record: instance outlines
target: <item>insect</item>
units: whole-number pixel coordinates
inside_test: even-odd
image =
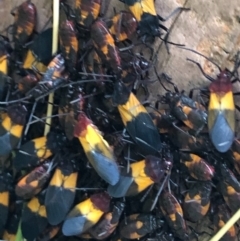
[[[79,140],[82,146],[89,161],[100,177],[108,183],[114,185],[119,181],[120,173],[112,150],[107,142],[102,136],[100,132],[97,128],[92,122],[83,112],[79,114],[78,121],[77,125],[75,127],[74,134]]]
[[[39,194],[31,199],[30,200],[23,209],[22,217],[21,218],[21,228],[23,237],[27,239],[28,240],[34,240],[40,234],[44,231],[48,224],[47,217],[46,207],[44,205],[44,198],[45,192]]]
[[[207,123],[207,118],[208,116],[204,106],[193,100],[187,96],[183,94],[181,94],[177,91],[176,93],[167,92],[164,98],[166,103],[169,103],[170,110],[170,114],[174,116],[176,118],[181,121],[188,127],[195,132],[195,135],[198,135],[203,129]]]
[[[27,91],[26,96],[30,96],[34,98],[35,99],[42,98],[42,95],[47,95],[45,94],[51,91],[52,91],[58,87],[64,80],[62,74],[65,69],[65,65],[64,67],[65,62],[61,54],[56,55],[49,64],[47,68],[47,70],[42,78],[35,87],[28,92]]]
[[[197,155],[188,153],[182,153],[181,156],[181,163],[183,163],[187,168],[191,176],[195,179],[202,181],[209,181],[213,178],[215,171],[214,167],[206,162],[206,161]]]
[[[102,240],[108,237],[114,232],[118,225],[119,221],[119,220],[124,209],[125,205],[123,202],[117,202],[114,206],[112,211],[105,214],[102,217],[96,225],[91,228],[87,231],[93,239]]]
[[[175,196],[169,192],[164,191],[161,195],[159,199],[159,202],[161,210],[167,222],[171,228],[172,231],[175,236],[180,238],[181,239],[188,240],[188,229],[186,225],[186,222],[183,216],[183,211],[181,206]]]
[[[99,15],[105,11],[104,8],[105,8],[107,4],[107,0],[105,3],[105,0],[89,0],[91,1],[85,0],[75,0],[75,11],[76,23],[82,27],[83,29],[88,30],[96,19],[97,19]]]
[[[49,180],[53,162],[47,161],[46,161],[34,169],[28,174],[18,181],[17,186],[16,184],[15,191],[16,195],[25,199],[33,198],[33,196],[39,193],[48,180]]]
[[[240,174],[240,141],[237,139],[235,139],[231,148],[231,158],[232,156],[234,166],[238,173]]]
[[[74,85],[70,85],[65,89],[63,90],[61,95],[62,97],[60,100],[58,111],[59,115],[59,119],[60,123],[63,128],[68,139],[71,140],[74,138],[74,129],[76,125],[78,122],[78,117],[79,113],[83,110],[84,102],[84,98],[82,89],[78,86]],[[71,103],[71,101],[75,99],[80,99],[78,102]],[[66,114],[68,115],[63,115]]]
[[[36,86],[39,81],[39,79],[37,75],[32,70],[28,69],[28,71],[23,73],[21,76],[21,78],[18,78],[15,82],[17,85],[18,90],[22,93],[25,94],[29,91]]]
[[[0,36],[0,100],[4,100],[7,95],[8,84],[10,83],[10,77],[8,76],[9,68],[9,57],[12,52],[12,48],[10,44],[10,42],[8,38],[1,35]]]
[[[13,50],[10,43],[9,39],[7,37],[0,35],[0,73],[6,75],[8,74],[8,58],[10,54],[11,54]]]
[[[137,22],[134,16],[130,12],[126,11],[120,11],[120,12],[114,15],[109,23],[108,22],[109,31],[112,35],[114,38],[116,42],[120,42],[129,40],[135,32],[137,28]]]
[[[99,193],[89,196],[91,197],[85,200],[86,201],[81,202],[74,207],[69,213],[66,218],[63,224],[62,229],[63,234],[66,236],[80,235],[86,231],[99,221],[101,217],[104,213],[108,212],[110,203],[110,198],[108,194],[106,193]]]
[[[41,73],[42,73],[46,72],[48,64],[49,64],[52,59],[52,55],[51,51],[52,45],[52,28],[48,28],[48,29],[42,32],[35,37],[30,45],[22,65],[19,69],[18,74],[22,77],[15,80],[15,81],[18,86],[18,90],[22,93],[26,94],[27,93],[37,85],[41,78]]]
[[[155,183],[160,183],[165,178],[165,174],[170,171],[172,166],[172,162],[168,160],[158,158],[154,156],[146,156],[144,160],[136,162],[131,164],[128,172],[127,168],[123,169],[121,173],[120,179],[116,185],[109,185],[107,190],[110,196],[118,198],[120,197],[133,196],[141,192],[151,185]]]
[[[173,11],[168,17],[164,19],[164,18],[157,14],[154,4],[154,0],[139,0],[141,1],[133,0],[119,0],[125,3],[128,7],[130,11],[136,19],[138,23],[137,32],[143,43],[151,50],[153,55],[153,50],[151,46],[145,42],[149,41],[151,42],[153,41],[155,37],[157,37],[161,38],[162,33],[160,32],[160,28],[167,32],[167,34],[165,38],[164,37],[165,42],[168,36],[168,29],[163,25],[159,23],[159,19],[161,21],[165,21],[175,14],[176,14],[183,10],[190,10],[187,8],[178,8]]]
[[[228,167],[224,164],[223,163],[220,167],[220,172],[221,174],[219,182],[219,189],[221,194],[222,194],[225,201],[228,206],[232,212],[236,212],[240,207],[239,203],[240,195],[240,184],[235,176],[231,170],[227,168]]]
[[[49,132],[46,136],[40,137],[29,141],[21,146],[20,149],[16,152],[16,156],[13,160],[13,165],[16,169],[17,170],[21,170],[21,169],[33,166],[37,166],[37,165],[45,160],[50,157],[58,151],[64,146],[66,139],[65,135],[61,132]]]
[[[128,89],[122,82],[118,81],[115,85],[114,92],[112,97],[113,103],[117,105],[122,120],[125,127],[129,134],[139,147],[142,153],[148,155],[146,154],[156,155],[160,151],[162,147],[159,133],[150,116],[145,108],[138,100],[134,94],[128,90]],[[148,133],[148,135],[145,134]]]
[[[231,146],[234,140],[235,134],[235,108],[232,90],[232,86],[229,75],[226,71],[222,71],[218,76],[216,80],[211,83],[209,87],[210,93],[210,98],[208,112],[208,126],[210,138],[212,142],[216,149],[220,152],[226,152]]]
[[[121,60],[117,46],[116,46],[113,38],[108,29],[106,24],[103,20],[99,19],[91,26],[91,38],[93,42],[93,44],[97,53],[103,62],[113,70],[114,74],[118,75],[121,74],[122,69],[121,66]]]
[[[231,215],[227,208],[225,204],[222,204],[218,206],[218,209],[214,216],[214,221],[213,219],[214,227],[214,231],[216,232],[222,228],[231,217]],[[237,231],[234,225],[230,227],[230,228],[221,239],[223,241],[236,241],[237,239]]]
[[[138,22],[138,32],[140,36],[144,36],[148,35],[153,36],[160,36],[159,25],[159,18],[156,12],[153,0],[141,0],[140,2],[136,1],[124,0],[123,2],[126,4],[131,12],[137,20]],[[166,31],[168,30],[162,26]]]
[[[136,53],[128,51],[128,52],[125,51],[120,53],[120,56],[122,60],[122,70],[121,79],[123,83],[127,86],[129,90],[136,94],[139,89],[140,86],[144,88],[144,91],[148,98],[149,92],[148,94],[147,84],[149,72],[152,63],[149,61],[141,54]]]
[[[33,32],[35,27],[36,21],[36,17],[37,13],[35,5],[30,1],[32,0],[28,0],[19,5],[14,11],[13,9],[11,13],[14,17],[15,18],[13,26],[13,39],[15,46],[15,50],[19,49],[26,44]]]
[[[179,126],[173,123],[172,126],[168,131],[171,142],[182,151],[186,151],[190,152],[199,153],[208,151],[212,150],[213,147],[209,138],[208,135],[201,135],[195,136],[190,134],[189,128],[185,126]]]
[[[171,123],[176,119],[170,115],[163,110],[164,111],[158,111],[157,110],[149,112],[150,116],[151,116],[155,126],[158,128],[159,133],[163,134],[168,132],[172,125]]]
[[[51,50],[52,46],[52,32],[53,32],[52,28],[48,28],[37,35],[33,40],[33,41],[30,46],[23,63],[23,69],[26,70],[32,69],[36,72],[45,72],[47,68],[48,65],[52,59],[52,54]]]
[[[75,27],[73,22],[68,20],[66,20],[62,22],[59,30],[60,48],[61,51],[64,59],[65,59],[66,69],[70,71],[68,72],[74,72],[76,67],[78,54],[78,50],[79,46],[77,36]]]
[[[25,125],[26,120],[27,110],[25,106],[21,105],[12,105],[7,108],[7,113],[2,115],[2,118],[0,126],[0,143],[1,147],[0,152],[0,156],[6,156],[15,148],[16,148],[22,136],[23,129]]]
[[[47,217],[48,221],[51,225],[57,225],[62,222],[68,213],[74,201],[75,195],[76,190],[75,190],[77,182],[78,174],[74,161],[73,159],[71,163],[70,161],[64,163],[64,162],[58,165],[47,188],[45,199],[45,204],[47,213]]]
[[[149,214],[133,214],[129,216],[126,219],[121,222],[119,227],[121,236],[128,239],[138,239],[156,230],[157,229],[162,227],[163,220],[159,219],[153,215]]]
[[[13,210],[11,211],[9,216],[9,220],[8,220],[4,230],[2,239],[5,240],[12,241],[16,241],[17,237],[17,233],[19,225],[19,223],[21,216],[23,207],[22,202],[19,203],[15,202],[13,206]]]
[[[207,213],[209,209],[210,205],[210,197],[212,189],[212,184],[209,182],[197,182],[194,186],[190,188],[185,196],[184,202],[183,205],[184,214],[185,218],[191,221],[192,222],[197,222],[201,220]]]
[[[46,241],[50,240],[55,237],[58,233],[60,229],[60,227],[58,226],[48,226],[38,237],[36,240],[37,241]]]
[[[226,69],[222,70],[215,63],[211,61],[206,57],[196,52],[197,51],[189,50],[200,55],[208,60],[218,67],[220,73],[219,73],[215,79],[205,73],[199,63],[189,59],[188,60],[196,64],[200,69],[203,74],[211,83],[208,88],[210,92],[210,96],[208,108],[208,129],[210,138],[214,146],[219,152],[223,153],[227,152],[230,148],[234,140],[235,136],[235,107],[232,89],[232,84],[239,79],[237,78],[230,80],[233,78],[236,71],[239,66],[239,57],[240,51],[237,55],[235,63],[234,71],[232,72]]]
[[[9,211],[10,195],[11,188],[12,182],[12,177],[9,173],[3,172],[1,172],[0,175],[0,210],[1,214],[0,219],[0,232],[2,232],[7,221]]]

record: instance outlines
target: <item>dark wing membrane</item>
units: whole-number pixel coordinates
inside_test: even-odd
[[[212,127],[209,131],[210,137],[216,149],[220,152],[225,152],[229,150],[233,142],[235,137],[235,133],[234,132],[229,125],[227,121],[223,112],[218,112],[218,113],[215,117],[215,121]],[[213,114],[215,114],[210,111],[209,112],[209,116]]]
[[[21,147],[19,151],[16,152],[16,155],[14,159],[13,160],[13,164],[16,169],[19,170],[23,168],[25,168],[29,166],[33,166],[37,164],[39,160],[39,157],[37,156],[34,144],[34,142],[30,141],[29,141]]]
[[[110,196],[117,198],[124,197],[128,191],[134,180],[134,178],[130,176],[120,176],[120,178],[117,184],[112,186],[113,185],[109,185],[107,191],[108,192]]]
[[[10,138],[11,140],[11,134],[8,132],[6,132],[0,136],[0,155],[2,156],[7,155],[11,152],[12,148]],[[2,129],[1,126],[0,128]]]
[[[39,215],[40,214],[34,212],[27,207],[24,210],[22,215],[21,228],[23,236],[23,237],[29,241],[34,240],[38,235],[44,231],[47,226],[48,222],[46,217],[43,217]]]
[[[39,61],[43,63],[43,64],[47,66],[50,62],[52,58],[52,28],[49,28],[36,37],[36,39],[34,39],[33,43],[30,48]]]
[[[62,222],[68,213],[73,203],[75,196],[75,192],[71,191],[72,190],[65,189],[62,187],[52,186],[48,186],[45,199],[45,204],[47,212],[47,216],[48,220],[51,225],[57,225]]]
[[[101,153],[99,152],[97,152],[92,149],[92,151],[87,153],[88,158],[90,162],[100,177],[104,180],[111,185],[114,185],[119,181],[120,175],[118,167],[115,161],[108,158]]]
[[[85,216],[78,216],[74,217],[70,217],[64,221],[62,228],[62,231],[65,236],[71,236],[78,235],[82,233],[86,230],[85,226],[87,222],[89,222]]]
[[[1,199],[0,202],[0,215],[1,213],[0,218],[0,231],[4,229],[3,228],[6,223],[8,215],[8,206],[3,205],[1,202]]]
[[[131,136],[142,150],[145,153],[149,155],[156,155],[157,152],[161,150],[161,143],[160,136],[157,129],[154,124],[149,114],[147,113],[139,113],[131,122],[127,122],[126,128],[129,133]]]

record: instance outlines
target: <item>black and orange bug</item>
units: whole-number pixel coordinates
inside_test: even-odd
[[[103,214],[109,211],[110,202],[110,198],[108,194],[106,193],[98,193],[90,196],[91,197],[85,200],[86,201],[81,202],[78,204],[70,211],[65,220],[62,227],[62,233],[66,236],[80,235],[85,232],[89,229],[99,221]]]
[[[115,156],[118,157],[120,156],[124,149],[127,143],[127,141],[126,143],[123,139],[122,131],[120,134],[120,132],[116,132],[114,133],[105,135],[104,137],[112,148],[113,148]]]
[[[157,229],[162,227],[163,221],[155,216],[150,214],[133,214],[129,216],[124,220],[123,219],[119,226],[120,234],[123,237],[129,239],[138,239],[145,236],[146,235],[153,232]]]
[[[220,72],[216,79],[211,83],[209,87],[210,93],[210,99],[208,109],[208,126],[210,138],[212,142],[216,149],[220,152],[225,152],[229,150],[234,140],[235,136],[235,108],[233,95],[232,90],[231,76],[229,74],[226,70]]]
[[[31,113],[29,117],[28,123],[25,129],[25,135],[27,134],[29,127],[29,123],[31,123],[33,114],[37,105],[38,101],[47,95],[51,92],[54,91],[60,87],[60,85],[64,83],[67,79],[67,73],[66,75],[64,74],[65,68],[65,63],[64,59],[61,54],[57,54],[51,61],[48,66],[46,71],[41,79],[34,88],[33,88],[26,93],[26,97],[31,98],[31,97],[35,99],[34,105],[33,105]]]
[[[26,93],[26,96],[30,96],[36,99],[41,98],[42,98],[42,95],[46,95],[49,92],[54,90],[59,87],[60,84],[64,82],[65,78],[63,77],[63,73],[65,69],[65,63],[64,59],[61,54],[57,54],[52,60],[49,64],[45,73],[44,74],[42,78],[35,87]]]
[[[43,187],[49,179],[52,168],[53,163],[49,161],[46,161],[34,169],[29,173],[25,176],[19,180],[15,187],[15,191],[16,195],[24,199],[28,199],[39,193],[42,189]]]
[[[120,42],[124,41],[129,40],[136,31],[137,27],[137,21],[131,12],[125,11],[120,11],[120,12],[116,14],[113,16],[108,24],[110,33],[111,33],[114,38],[116,42]]]
[[[36,239],[36,241],[48,241],[54,238],[58,233],[60,229],[60,226],[48,226]]]
[[[215,173],[215,170],[213,166],[208,163],[204,159],[197,155],[190,153],[181,153],[181,158],[180,162],[184,164],[187,168],[189,172],[189,173],[193,178],[198,180],[201,181],[211,181]]]
[[[58,109],[59,119],[61,125],[64,130],[66,135],[69,140],[72,140],[74,137],[74,129],[76,125],[78,122],[78,116],[81,111],[82,111],[84,103],[84,97],[82,88],[77,85],[69,85],[68,87],[62,90],[62,93]],[[72,100],[79,99],[80,97],[80,100],[76,102],[72,103]]]
[[[118,75],[121,74],[122,69],[121,68],[121,59],[119,54],[119,50],[115,44],[115,42],[107,27],[106,23],[103,20],[99,19],[91,26],[91,38],[93,42],[93,44],[97,53],[105,64],[111,68],[113,70],[114,74]]]
[[[83,112],[79,114],[77,126],[76,124],[74,134],[78,139],[82,146],[89,161],[100,177],[109,184],[114,185],[119,181],[120,176],[120,172],[117,164],[112,150],[107,142],[103,137],[98,129],[86,115]]]
[[[45,30],[39,34],[35,37],[30,45],[25,57],[23,61],[23,63],[18,72],[18,73],[22,78],[16,80],[14,79],[16,83],[18,86],[18,90],[22,93],[26,93],[36,86],[39,81],[40,81],[41,77],[39,73],[43,73],[47,71],[47,66],[50,62],[52,59],[51,46],[52,48],[52,28],[47,28],[49,29]]]
[[[16,151],[16,155],[13,160],[13,165],[16,170],[20,170],[23,168],[31,167],[32,166],[36,166],[40,163],[44,161],[48,158],[57,153],[65,144],[66,139],[65,135],[61,132],[49,132],[46,136],[40,137],[29,141],[22,145],[18,151]]]
[[[143,0],[139,1],[133,0],[122,0],[128,7],[129,9],[137,20],[138,21],[138,25],[139,35],[142,36],[148,35],[153,36],[160,36],[159,25],[159,18],[162,22],[163,19],[159,16],[157,14],[155,9],[154,2],[153,0]],[[164,26],[160,25],[166,32],[168,30]]]
[[[180,204],[176,198],[172,193],[166,191],[161,194],[161,195],[159,199],[160,208],[166,220],[172,231],[175,236],[181,239],[188,240],[188,229],[184,217],[182,208]]]
[[[221,164],[220,168],[219,185],[219,190],[223,197],[226,203],[232,212],[235,213],[240,207],[240,184],[239,182],[233,173],[225,164]]]
[[[145,107],[141,104],[133,93],[129,91],[129,90],[122,82],[118,81],[115,85],[112,100],[115,105],[117,105],[121,118],[126,129],[129,134],[134,141],[139,147],[142,153],[148,155],[155,155],[161,151],[162,146],[159,133],[151,117],[148,113]]]
[[[109,185],[107,190],[110,196],[118,198],[120,197],[133,196],[145,190],[146,188],[155,183],[160,183],[165,180],[165,176],[170,171],[172,166],[172,162],[168,160],[159,158],[152,156],[146,156],[144,160],[136,162],[131,164],[128,172],[127,168],[122,169],[119,181],[116,185]]]
[[[173,15],[178,13],[183,10],[191,10],[188,8],[182,8],[180,7],[174,10],[169,16],[164,19],[164,18],[157,14],[154,4],[154,0],[120,0],[120,1],[125,3],[128,7],[129,9],[136,19],[138,23],[137,34],[142,38],[142,42],[145,44],[152,50],[151,46],[150,46],[145,42],[148,41],[153,41],[155,37],[160,37],[160,39],[162,34],[160,31],[160,27],[168,33],[168,29],[158,21],[166,21]],[[165,41],[168,35],[167,33]]]
[[[1,211],[0,220],[0,234],[4,229],[4,227],[7,221],[9,210],[10,197],[10,193],[12,186],[12,176],[8,173],[4,171],[3,173],[1,170],[0,177],[0,213]]]
[[[28,41],[34,30],[36,22],[36,19],[37,13],[35,5],[30,1],[32,0],[27,0],[17,7],[11,11],[11,13],[14,17],[15,18],[13,26],[12,25],[13,31],[12,29],[13,35],[13,40],[15,45],[15,49],[17,49],[17,50],[25,45]]]
[[[231,216],[231,215],[226,205],[224,204],[218,205],[217,212],[215,212],[213,220],[214,227],[214,231],[217,232],[230,220]],[[231,226],[221,239],[221,241],[236,241],[238,240],[237,235],[237,231],[235,225]]]
[[[21,229],[23,237],[28,240],[33,240],[36,238],[44,231],[48,224],[46,208],[44,205],[44,200],[45,192],[42,192],[28,201],[26,205],[23,209],[21,220]]]
[[[109,2],[109,0],[75,0],[75,14],[76,22],[80,27],[82,29],[89,31],[90,28],[96,19],[105,12],[108,6]]]
[[[207,118],[208,116],[205,107],[199,103],[193,100],[189,97],[179,92],[176,86],[174,86],[177,93],[167,92],[166,95],[162,98],[165,99],[165,103],[168,103],[170,108],[170,114],[172,115],[180,121],[181,121],[188,127],[195,132],[195,135],[199,134],[207,124]]]
[[[149,111],[150,117],[151,115],[153,121],[155,125],[158,129],[159,133],[163,134],[168,133],[168,132],[172,125],[172,121],[173,122],[177,120],[171,115],[164,110],[155,110],[150,112]]]
[[[184,202],[183,203],[184,217],[188,220],[192,222],[197,222],[201,220],[207,213],[209,209],[210,205],[210,198],[212,189],[212,185],[211,182],[206,181],[208,182],[197,182],[194,186],[190,188],[185,196]]]
[[[33,88],[36,86],[39,81],[39,79],[38,77],[33,70],[29,69],[28,68],[27,73],[22,74],[21,78],[16,79],[15,82],[17,85],[17,89],[18,87],[19,92],[24,94],[28,92]]]
[[[9,68],[9,63],[8,65],[9,60],[9,56],[12,52],[12,47],[11,47],[9,39],[7,37],[0,35],[0,99],[1,101],[4,100],[7,95],[7,89],[8,85],[10,82],[10,77],[8,76]]]
[[[55,171],[47,188],[45,199],[45,204],[47,212],[47,216],[48,222],[52,225],[57,225],[62,222],[68,213],[74,201],[76,191],[76,187],[78,175],[78,172],[76,167],[75,160],[72,160],[67,162],[59,164]]]
[[[34,102],[27,126],[26,126],[24,135],[25,133],[25,136],[29,128],[29,123],[31,123],[33,113],[36,107],[38,101],[50,93],[50,92],[55,90],[59,88],[62,83],[67,80],[67,73],[65,76],[63,73],[65,69],[65,62],[61,54],[57,54],[51,61],[48,66],[46,71],[41,79],[34,88],[33,88],[26,93],[26,97],[21,99],[19,99],[19,102],[23,100],[28,99],[33,97],[36,101]],[[9,102],[1,102],[1,104],[9,104]],[[13,102],[17,102],[15,99]]]
[[[11,46],[10,42],[8,38],[2,35],[0,35],[0,73],[7,75],[8,73],[8,58],[10,54],[11,54],[13,50]]]
[[[105,70],[102,63],[103,62],[95,50],[96,49],[92,49],[88,54],[84,60],[85,68],[86,68],[86,72],[93,74],[96,74],[100,76],[97,78],[104,80]],[[101,86],[102,84],[99,80],[99,85]]]
[[[169,136],[169,138],[174,145],[180,149],[178,150],[199,153],[203,153],[201,152],[211,151],[213,147],[209,138],[208,135],[201,135],[195,136],[191,134],[190,135],[190,130],[188,127],[184,126],[179,126],[174,123],[172,123],[172,127],[168,130]]]
[[[105,214],[102,217],[96,225],[95,225],[86,232],[93,238],[97,240],[101,240],[105,239],[111,235],[114,232],[118,225],[119,221],[119,220],[124,209],[125,205],[123,202],[117,202],[114,206],[112,211]]]
[[[23,62],[22,68],[26,71],[28,72],[29,69],[31,69],[38,73],[39,72],[45,72],[47,68],[48,65],[52,59],[51,46],[52,48],[52,28],[48,28],[42,32],[37,35],[33,40],[30,46],[25,58]]]
[[[235,62],[235,66],[233,72],[231,72],[227,69],[221,70],[221,68],[216,64],[208,58],[201,54],[195,51],[190,49],[186,49],[198,54],[217,66],[219,73],[215,79],[205,73],[200,64],[190,59],[186,59],[197,65],[200,69],[202,73],[211,83],[208,88],[210,93],[210,97],[208,107],[208,130],[210,138],[214,146],[219,152],[223,153],[227,152],[230,148],[234,140],[235,136],[235,105],[233,95],[232,83],[238,80],[238,76],[236,79],[235,76],[236,72],[239,66],[240,60],[240,52],[237,53]]]
[[[238,173],[239,175],[240,173],[240,140],[236,139],[235,139],[230,150],[230,153],[232,154],[230,154],[233,161],[234,166],[236,170]]]
[[[79,44],[78,42],[76,30],[73,21],[66,20],[62,22],[59,29],[59,33],[60,49],[64,59],[65,59],[65,61],[66,69],[70,72],[74,72],[76,67],[77,61]]]
[[[134,53],[131,51],[124,51],[120,53],[120,56],[122,60],[122,70],[121,79],[124,84],[131,90],[135,93],[136,93],[139,88],[139,84],[140,85],[145,88],[144,89],[147,95],[149,94],[146,86],[148,80],[149,70],[151,67],[152,63],[145,58],[142,54]]]
[[[25,106],[21,105],[12,105],[14,106],[9,106],[7,109],[7,113],[3,114],[0,126],[0,143],[1,147],[0,152],[0,156],[5,156],[9,154],[14,148],[16,148],[22,136],[23,129],[25,125],[26,120],[27,110]]]
[[[13,210],[11,212],[10,211],[9,218],[5,227],[2,238],[4,240],[12,241],[16,241],[17,239],[17,233],[21,216],[23,207],[23,202],[15,202],[13,206]]]

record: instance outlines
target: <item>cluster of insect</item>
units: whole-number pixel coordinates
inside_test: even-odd
[[[219,69],[220,74],[215,78],[206,75],[198,63],[194,62],[211,83],[207,89],[199,89],[197,98],[193,99],[193,91],[188,95],[180,92],[170,77],[165,74],[160,75],[156,69],[156,53],[152,47],[153,40],[157,38],[168,47],[168,29],[160,23],[166,20],[156,13],[153,0],[125,0],[126,11],[115,12],[112,17],[103,18],[110,1],[98,0],[60,0],[59,46],[57,54],[52,57],[52,28],[45,28],[39,33],[35,32],[37,9],[31,1],[27,0],[13,10],[14,23],[7,28],[6,35],[0,35],[0,104],[1,108],[0,141],[0,237],[4,240],[12,241],[25,239],[29,241],[38,240],[125,240],[138,239],[150,241],[198,240],[203,235],[211,235],[222,227],[240,207],[240,184],[237,178],[240,173],[240,141],[235,138],[235,107],[232,83],[239,81],[238,72],[239,60],[237,55],[233,72]],[[159,97],[154,105],[146,101],[149,95],[148,88],[151,82],[150,72],[155,73],[159,86],[167,91]],[[237,240],[237,226],[232,226],[221,240]],[[197,227],[204,225],[204,220],[209,220],[208,231],[199,231]],[[43,134],[47,118],[51,118],[50,132]],[[149,50],[150,56],[146,57],[136,46]],[[190,10],[185,8],[177,8],[169,17],[183,10]],[[54,100],[50,103],[47,96],[54,91]],[[46,116],[48,106],[52,107],[52,114]],[[166,85],[174,87],[172,91],[166,88]]]

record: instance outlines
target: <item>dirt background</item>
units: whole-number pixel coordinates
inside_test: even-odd
[[[164,23],[164,25],[170,29],[170,36],[169,41],[184,44],[189,48],[196,50],[210,58],[223,68],[227,67],[232,70],[233,64],[233,59],[238,50],[240,50],[240,5],[238,0],[171,0],[155,0],[157,13],[163,17],[167,16],[176,8],[182,6],[191,8],[191,11],[185,11]],[[158,57],[158,64],[157,68],[160,74],[163,72],[169,75],[178,86],[180,90],[188,91],[192,88],[205,86],[210,83],[202,75],[197,66],[187,61],[186,58],[189,58],[199,62],[207,73],[214,77],[218,72],[215,67],[203,58],[185,50],[180,49],[174,46],[170,46],[170,54],[168,54],[164,45],[161,45]],[[1,18],[0,31],[4,29],[13,22],[13,17],[10,13],[11,10],[23,2],[23,0],[0,0],[0,12]],[[47,0],[31,0],[37,7],[38,14],[37,31],[41,30],[46,22],[52,14],[51,5],[53,1]],[[117,0],[111,0],[111,4],[107,16],[113,15],[113,6],[118,10],[126,8],[125,6]],[[162,92],[162,89],[158,83],[150,84],[150,91],[153,97]],[[155,48],[159,47],[160,41],[156,40]],[[209,240],[209,237],[201,240]]]

